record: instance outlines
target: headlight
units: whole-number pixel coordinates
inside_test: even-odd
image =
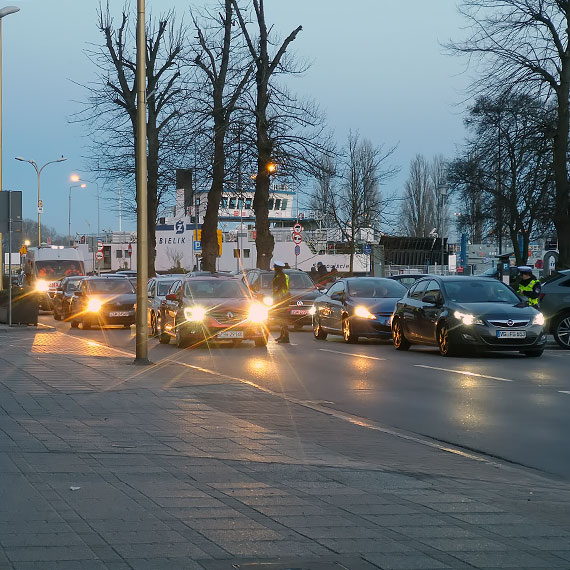
[[[543,314],[544,313],[538,312],[533,319],[532,324],[533,325],[537,325],[544,326],[545,322],[545,318]]]
[[[265,296],[263,299],[263,304],[270,307],[271,306],[273,305],[273,298],[270,296]]]
[[[102,305],[102,302],[98,299],[92,298],[94,299],[89,299],[87,306],[87,311],[93,312],[97,312],[101,309]]]
[[[38,292],[47,292],[49,289],[49,283],[45,281],[39,280],[36,283],[35,290]]]
[[[316,308],[314,305],[309,308],[308,313],[310,315],[315,315],[316,313]]]
[[[248,318],[250,322],[259,323],[266,321],[268,317],[268,308],[258,303],[256,303],[250,307]]]
[[[371,319],[375,319],[376,318],[366,307],[362,306],[357,306],[354,310],[354,315],[361,318]]]
[[[455,318],[461,321],[465,325],[469,326],[475,324],[480,325],[484,324],[483,320],[471,314],[463,313],[459,311],[455,311],[454,314]]]
[[[198,306],[194,306],[192,307],[188,307],[184,309],[184,316],[188,321],[201,322],[203,321],[208,311],[204,307]]]

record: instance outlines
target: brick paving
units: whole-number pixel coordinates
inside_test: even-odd
[[[232,569],[301,570],[543,569],[570,569],[570,484],[527,470],[494,462],[486,462],[346,422],[342,418],[256,390],[252,386],[168,362],[142,368],[131,365],[132,357],[100,345],[59,333],[26,329],[0,335],[0,570],[228,570]]]

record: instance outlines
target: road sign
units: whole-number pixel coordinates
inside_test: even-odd
[[[43,207],[38,207],[37,212],[39,214],[43,214],[44,212]]]
[[[128,256],[131,257],[132,255],[132,244],[129,243],[128,248]]]
[[[294,232],[292,235],[292,241],[296,244],[300,244],[303,240],[301,234],[299,233]]]
[[[97,261],[101,261],[102,260],[104,256],[103,257],[103,252],[99,251],[97,253],[96,251],[95,257]]]
[[[367,243],[364,243],[362,247],[363,254],[368,255],[370,255],[372,251],[372,247],[371,244]]]
[[[201,241],[199,241],[197,240],[192,243],[194,244],[193,247],[194,251],[200,251],[202,250]]]
[[[299,245],[295,245],[295,254],[296,256],[300,255],[300,247]]]
[[[26,245],[22,245],[22,246],[19,251],[20,255],[26,255],[27,253],[27,249]]]
[[[296,233],[301,233],[302,229],[303,229],[301,224],[300,223],[296,223],[293,227],[293,231]]]
[[[97,244],[97,250],[98,252],[102,252],[104,248],[103,241],[99,238],[98,237]]]

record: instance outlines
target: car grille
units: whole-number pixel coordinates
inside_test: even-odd
[[[214,311],[208,312],[209,317],[210,316],[220,323],[228,325],[237,324],[243,321],[247,318],[247,314],[243,312],[234,311],[230,310],[226,310],[222,311]],[[230,313],[233,316],[229,316]]]
[[[128,311],[133,310],[134,306],[133,303],[121,304],[107,303],[102,306],[102,310],[111,311]]]
[[[519,327],[524,327],[529,324],[529,320],[517,320],[501,319],[499,320],[489,320],[488,322],[492,325],[498,327],[514,328]]]

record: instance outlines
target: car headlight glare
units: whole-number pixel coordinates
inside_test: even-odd
[[[265,296],[263,299],[263,304],[269,307],[273,305],[273,297],[269,296]]]
[[[207,310],[203,307],[198,305],[196,306],[188,307],[184,308],[184,315],[187,321],[202,322],[207,314]]]
[[[316,313],[316,308],[314,305],[309,308],[308,313],[310,315],[315,315]]]
[[[49,289],[49,284],[47,281],[39,280],[36,283],[35,290],[38,292],[47,292]]]
[[[102,302],[98,299],[94,298],[90,299],[89,300],[87,306],[87,311],[92,312],[99,312],[102,306]]]
[[[268,317],[268,308],[262,304],[256,303],[251,306],[249,311],[248,320],[255,323],[260,323],[266,321]]]
[[[374,319],[376,318],[366,307],[362,306],[356,306],[354,310],[354,315],[361,318],[370,319]]]
[[[454,311],[454,317],[462,322],[464,325],[469,326],[475,324],[480,325],[484,324],[483,320],[471,314],[467,313],[463,313],[459,311]]]
[[[544,326],[545,322],[545,318],[543,314],[544,313],[538,312],[534,317],[532,323],[534,325]]]

